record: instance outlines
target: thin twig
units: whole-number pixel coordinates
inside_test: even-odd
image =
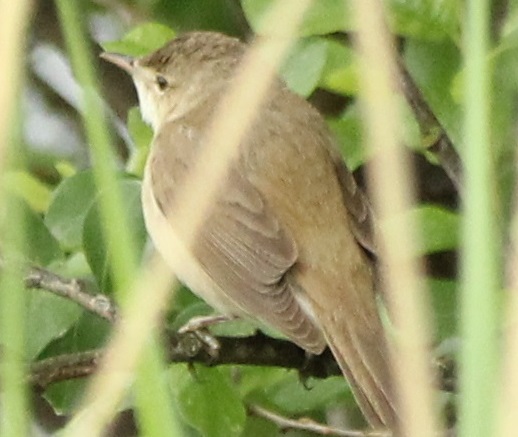
[[[460,157],[447,133],[426,101],[423,95],[408,71],[401,57],[397,57],[398,78],[401,89],[407,101],[411,107],[418,123],[422,134],[426,137],[433,136],[434,142],[426,149],[436,156],[440,164],[454,185],[458,193],[462,193],[462,165]]]
[[[89,376],[97,369],[98,361],[104,351],[101,350],[93,350],[82,352],[62,355],[45,359],[35,363],[30,367],[29,383],[33,386],[43,389],[54,383]]]
[[[248,407],[250,413],[256,416],[264,418],[278,425],[283,431],[288,430],[302,430],[328,436],[351,437],[391,437],[391,432],[384,430],[346,430],[322,424],[308,418],[293,419],[280,415],[279,414],[256,405],[252,405]]]
[[[400,53],[399,54],[395,58],[397,67],[396,72],[400,90],[410,106],[418,124],[423,137],[433,138],[433,141],[426,149],[436,157],[440,165],[444,170],[459,194],[462,194],[462,161],[449,136],[424,97],[421,91],[410,74]],[[351,36],[357,36],[354,34],[344,33],[334,34],[335,38],[343,43],[350,44]]]
[[[25,287],[45,290],[66,298],[78,304],[87,310],[111,322],[116,321],[117,311],[116,306],[106,295],[100,294],[93,295],[87,289],[84,283],[75,278],[71,279],[64,278],[44,269],[37,267],[31,267],[25,277]]]

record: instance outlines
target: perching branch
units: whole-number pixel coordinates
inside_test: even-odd
[[[230,365],[228,364],[276,367],[297,370],[303,379],[311,377],[322,378],[341,375],[341,372],[329,350],[318,356],[308,354],[302,349],[288,341],[271,338],[260,333],[247,337],[214,337],[210,343],[196,332],[177,333],[165,332],[167,358],[170,363],[199,363],[209,366]],[[31,267],[26,274],[25,283],[28,288],[45,290],[71,300],[94,314],[111,322],[115,321],[117,308],[111,300],[102,294],[93,295],[84,284],[76,279],[67,279],[39,267]],[[66,380],[86,377],[94,373],[103,352],[102,348],[84,352],[63,355],[46,359],[33,363],[30,369],[29,381],[32,385],[43,389],[54,383]],[[453,359],[441,358],[435,362],[440,377],[441,389],[454,392],[456,379]],[[213,347],[213,341],[219,345],[216,351]]]
[[[329,351],[319,356],[307,355],[305,351],[288,341],[270,338],[260,333],[247,337],[216,337],[219,347],[216,352],[195,333],[188,332],[183,334],[168,333],[166,349],[168,362],[175,363],[198,363],[210,366],[237,364],[276,367],[297,370],[303,378],[315,377],[320,378],[341,375],[340,370]],[[30,369],[29,383],[34,386],[43,389],[54,383],[66,380],[86,377],[94,373],[103,352],[102,348],[85,352],[63,355],[42,360],[34,363]]]

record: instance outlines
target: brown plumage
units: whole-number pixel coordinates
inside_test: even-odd
[[[109,54],[105,57],[131,72],[137,88],[143,115],[153,126],[155,135],[143,182],[143,204],[148,230],[157,248],[181,280],[210,304],[224,313],[256,319],[275,328],[307,351],[319,354],[329,345],[351,387],[360,407],[370,425],[395,429],[397,422],[396,406],[391,387],[386,342],[376,303],[373,267],[364,250],[373,251],[370,207],[336,149],[334,141],[323,119],[311,105],[290,91],[279,81],[275,82],[251,129],[240,145],[238,160],[232,163],[225,182],[218,190],[218,195],[191,247],[187,248],[175,231],[174,220],[177,194],[189,170],[207,143],[206,134],[221,97],[229,86],[246,46],[235,39],[216,33],[196,32],[183,35],[149,56],[130,61]]]

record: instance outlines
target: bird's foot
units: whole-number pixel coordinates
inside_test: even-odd
[[[215,314],[205,316],[197,316],[192,318],[186,323],[177,330],[180,334],[188,332],[194,332],[199,330],[206,329],[212,326],[229,321],[233,320],[235,317],[227,315]]]
[[[212,315],[208,316],[199,316],[191,318],[189,321],[179,328],[178,332],[179,334],[192,333],[205,345],[208,353],[212,357],[216,357],[220,349],[220,344],[216,337],[215,337],[208,331],[208,327],[228,321],[233,319],[235,317],[223,315]]]

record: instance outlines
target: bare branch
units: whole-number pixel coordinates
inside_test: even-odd
[[[462,165],[460,157],[455,148],[451,140],[425,99],[415,82],[406,68],[400,56],[397,60],[400,87],[405,97],[412,109],[423,135],[427,137],[431,135],[434,140],[427,150],[434,154],[459,193],[462,193]]]
[[[389,431],[383,430],[346,430],[322,424],[308,418],[293,419],[283,416],[259,406],[253,405],[248,407],[249,412],[256,416],[264,418],[278,425],[283,431],[288,430],[302,430],[328,436],[351,437],[389,437],[392,435]]]
[[[30,267],[25,277],[25,284],[27,288],[33,288],[45,290],[66,298],[78,304],[87,310],[110,322],[114,322],[116,318],[117,312],[116,306],[106,295],[100,294],[93,295],[88,290],[85,284],[77,279],[68,279],[41,268],[37,267]]]
[[[176,333],[166,332],[167,360],[172,363],[200,363],[208,366],[231,365],[247,365],[276,367],[297,370],[303,379],[311,377],[322,378],[342,375],[334,359],[328,350],[318,356],[308,354],[291,342],[268,337],[259,332],[255,335],[247,337],[214,337],[214,341],[218,346],[216,350],[195,332]],[[117,312],[115,304],[107,297],[101,294],[93,295],[84,283],[76,279],[67,279],[39,267],[31,267],[24,278],[27,287],[48,291],[73,301],[94,314],[111,322],[115,320]],[[35,362],[30,369],[29,381],[32,385],[43,388],[60,381],[86,377],[94,373],[103,350],[98,350],[62,355]],[[456,378],[454,361],[446,356],[436,359],[435,365],[439,371],[442,389],[446,391],[454,391]]]
[[[34,386],[43,389],[54,383],[67,380],[85,377],[92,374],[97,367],[99,359],[102,354],[102,350],[93,350],[91,351],[61,355],[36,362],[30,368],[29,383]]]
[[[216,352],[195,333],[188,332],[183,334],[169,333],[167,341],[167,360],[172,363],[198,363],[210,366],[237,364],[276,367],[297,370],[303,378],[315,377],[322,378],[342,375],[329,350],[318,356],[309,355],[289,341],[274,339],[259,333],[253,336],[245,337],[216,337],[219,347]],[[51,384],[66,380],[86,377],[92,375],[96,371],[99,360],[103,353],[102,349],[63,355],[42,360],[34,363],[30,369],[29,382],[34,386],[44,389]]]

